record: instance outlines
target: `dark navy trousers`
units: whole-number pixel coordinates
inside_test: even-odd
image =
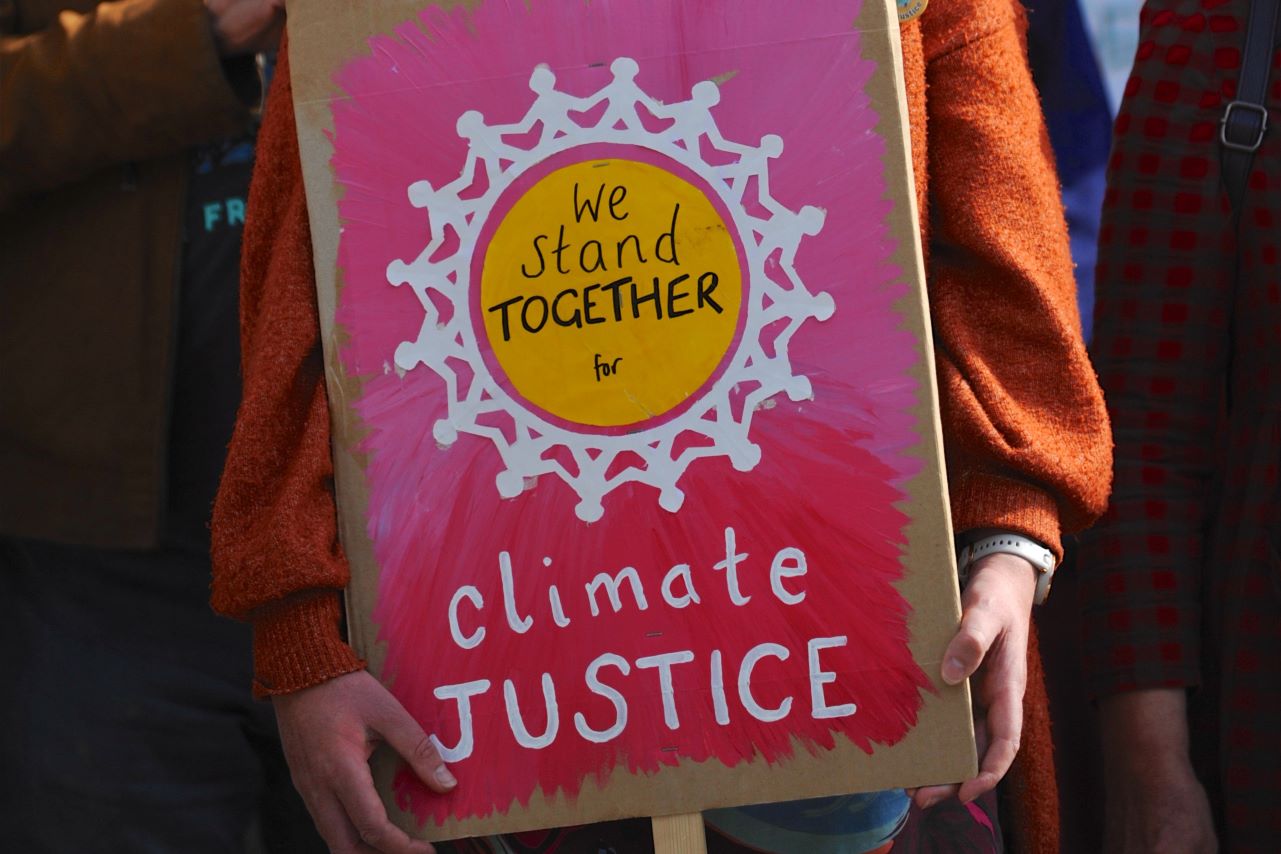
[[[213,614],[208,605],[209,566],[204,555],[99,551],[28,542],[0,541],[0,681],[6,698],[0,702],[0,848],[32,854],[141,854],[266,851],[309,853],[326,851],[288,779],[270,705],[250,698],[250,629]]]

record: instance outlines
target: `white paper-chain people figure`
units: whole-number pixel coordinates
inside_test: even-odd
[[[781,393],[796,401],[812,396],[810,380],[794,373],[787,352],[791,337],[807,319],[831,317],[834,305],[829,294],[810,294],[794,268],[799,244],[822,230],[825,213],[810,205],[793,211],[770,196],[770,165],[783,151],[783,139],[770,133],[753,146],[726,141],[713,115],[723,93],[710,79],[691,86],[687,99],[663,105],[638,86],[639,64],[622,56],[610,64],[611,80],[583,98],[557,90],[557,75],[545,65],[532,69],[527,84],[535,99],[518,123],[488,125],[480,111],[466,110],[455,125],[468,150],[458,177],[442,185],[416,180],[407,190],[411,203],[428,212],[428,244],[413,261],[392,261],[386,273],[391,284],[411,284],[423,305],[424,319],[417,340],[403,342],[394,353],[397,366],[406,372],[421,364],[444,380],[449,413],[431,426],[434,439],[447,447],[465,433],[490,441],[504,462],[494,485],[503,497],[516,496],[540,475],[553,474],[577,492],[577,516],[587,522],[601,517],[605,495],[623,483],[643,483],[658,489],[660,507],[675,512],[685,497],[678,483],[687,466],[703,456],[726,457],[737,470],[748,471],[759,462],[761,449],[749,436],[751,411],[740,412],[730,403],[730,388],[749,388],[750,410]],[[640,429],[624,439],[598,436],[548,422],[510,397],[491,374],[473,328],[470,271],[481,229],[502,193],[516,178],[549,157],[577,146],[602,143],[638,145],[688,165],[729,208],[748,255],[749,277],[759,285],[749,303],[745,332],[721,380],[673,421]],[[675,438],[687,431],[708,436],[711,444],[676,454]],[[642,459],[611,474],[615,460],[625,452]],[[783,319],[785,327],[770,340],[762,341],[765,328]],[[569,450],[576,466],[562,466],[556,449]],[[510,425],[495,425],[494,414],[510,419]]]

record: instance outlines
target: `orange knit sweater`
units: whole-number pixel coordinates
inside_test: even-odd
[[[936,0],[920,18],[902,28],[914,170],[925,246],[953,521],[957,532],[985,526],[1020,531],[1057,549],[1062,532],[1081,529],[1103,511],[1110,478],[1110,439],[1102,400],[1081,341],[1068,244],[1050,148],[1024,55],[1022,9],[1016,0]],[[364,666],[342,639],[340,593],[349,575],[336,530],[327,408],[308,223],[296,136],[288,60],[283,50],[262,129],[245,233],[241,293],[244,399],[213,517],[214,605],[221,612],[254,622],[256,690],[260,695],[293,692]],[[1045,695],[1033,639],[1023,752],[1008,781],[1016,843],[1021,850],[1057,851],[1057,811]]]

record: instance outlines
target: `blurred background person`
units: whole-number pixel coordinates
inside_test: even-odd
[[[1093,279],[1099,214],[1103,196],[1106,164],[1110,143],[1112,115],[1102,71],[1078,0],[1026,0],[1028,15],[1028,55],[1033,78],[1039,92],[1062,189],[1078,291],[1078,300],[1085,339],[1089,341],[1093,306]]]
[[[261,77],[255,54],[274,45],[283,21],[282,3],[265,0],[0,0],[0,402],[0,649],[0,680],[9,694],[0,708],[0,817],[6,850],[26,852],[221,852],[243,850],[260,802],[270,802],[271,818],[262,822],[273,846],[302,852],[317,841],[285,773],[270,707],[248,697],[250,639],[245,628],[215,618],[208,608],[208,518],[238,400],[237,268]]]
[[[1277,224],[1281,219],[1281,138],[1262,129],[1281,98],[1274,53],[1277,2],[1256,0],[1150,0],[1143,9],[1137,57],[1116,122],[1100,239],[1094,355],[1111,412],[1116,448],[1116,485],[1107,517],[1084,540],[1081,559],[1089,689],[1099,701],[1106,783],[1107,851],[1231,852],[1276,851],[1281,822],[1281,741],[1275,727],[1281,708],[1281,483],[1281,292]]]

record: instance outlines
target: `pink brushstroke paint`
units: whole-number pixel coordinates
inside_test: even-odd
[[[337,320],[350,336],[342,355],[347,371],[366,380],[356,409],[368,427],[369,531],[382,570],[375,618],[387,647],[386,678],[405,706],[448,746],[459,737],[454,707],[433,698],[434,687],[485,678],[494,686],[474,702],[477,750],[453,767],[462,784],[448,797],[434,797],[406,772],[396,781],[399,801],[423,820],[486,815],[529,800],[534,791],[575,793],[620,766],[642,776],[677,761],[718,761],[730,766],[756,755],[772,762],[791,756],[793,736],[812,751],[846,738],[864,749],[897,742],[914,724],[928,681],[908,653],[907,604],[895,589],[906,517],[896,508],[906,479],[917,473],[917,385],[909,376],[918,352],[892,305],[905,293],[887,229],[883,145],[863,91],[872,70],[851,27],[859,0],[680,2],[676,0],[490,0],[471,12],[429,9],[340,70],[336,81],[350,97],[334,102],[334,170],[343,189],[339,259],[344,284]],[[623,487],[605,497],[605,519],[589,526],[575,518],[573,492],[552,476],[513,500],[500,500],[494,485],[501,461],[489,443],[466,434],[446,450],[437,449],[430,427],[445,411],[445,385],[424,367],[399,377],[389,369],[397,344],[416,337],[423,315],[412,290],[386,283],[388,261],[414,257],[428,241],[426,217],[406,199],[408,184],[426,178],[438,186],[457,176],[466,152],[453,127],[462,111],[478,108],[490,122],[515,122],[529,106],[528,74],[539,62],[551,65],[562,89],[586,95],[608,81],[608,62],[621,55],[640,62],[639,85],[664,102],[686,98],[693,83],[728,74],[715,115],[725,138],[753,144],[768,132],[781,135],[787,147],[770,172],[774,197],[794,209],[810,203],[828,211],[822,234],[804,241],[796,266],[811,289],[831,292],[838,310],[828,322],[807,321],[791,344],[793,365],[813,381],[815,400],[757,412],[751,435],[764,452],[756,470],[739,474],[723,458],[696,462],[681,481],[687,500],[678,515],[664,512],[648,487]],[[601,671],[628,701],[630,720],[622,736],[605,744],[588,744],[573,729],[575,711],[599,728],[612,721],[612,705],[583,685],[586,664],[605,651],[635,658],[680,649],[694,651],[695,662],[672,670],[681,727],[666,729],[655,671]],[[750,718],[736,696],[734,675],[744,651],[767,640],[787,647],[788,660],[764,659],[753,685],[763,706],[794,696],[793,713],[771,725]],[[824,652],[823,666],[839,675],[826,700],[859,705],[853,716],[817,721],[808,716],[807,638],[847,634],[848,646]],[[582,586],[598,572],[636,567],[651,605],[591,617]],[[545,670],[555,677],[561,733],[543,750],[522,749],[509,732],[501,681],[512,678],[528,730],[540,734],[546,721],[539,680]],[[802,605],[781,606],[769,588],[769,563],[776,549],[803,548],[809,565]],[[445,607],[462,584],[475,584],[487,604],[479,615],[464,606],[467,628],[487,626],[483,644],[464,652],[450,640]],[[675,563],[689,563],[702,604],[672,610],[658,595],[661,577]],[[531,630],[518,635],[505,624],[498,568],[499,551],[512,554],[518,611],[535,619]],[[714,564],[725,558],[724,528],[737,532],[742,592],[752,601],[735,607]],[[716,724],[707,670],[713,648],[725,655],[731,724]],[[571,625],[555,627],[545,591],[557,583]]]

